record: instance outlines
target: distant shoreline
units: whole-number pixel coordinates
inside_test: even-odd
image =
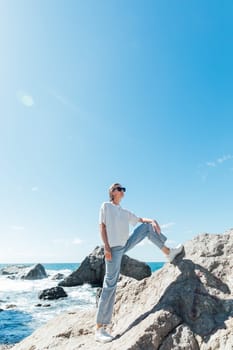
[[[57,270],[69,268],[69,269],[74,271],[75,270],[79,267],[81,263],[68,263],[43,263],[39,262],[45,267],[45,269]],[[152,272],[156,271],[157,270],[162,267],[165,263],[165,262],[158,261],[152,262],[147,262],[145,261],[143,262],[150,266]],[[36,264],[37,263],[0,263],[0,269],[1,269],[7,266],[32,266]]]

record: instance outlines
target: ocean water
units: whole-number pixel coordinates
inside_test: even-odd
[[[96,289],[87,284],[75,287],[63,287],[69,297],[56,300],[39,300],[38,294],[41,290],[57,286],[59,280],[53,280],[54,274],[61,273],[67,277],[70,273],[78,268],[79,264],[63,263],[56,264],[43,264],[48,275],[48,278],[37,280],[31,280],[11,279],[4,275],[0,275],[0,344],[13,344],[20,341],[29,335],[40,326],[60,313],[80,308],[81,309],[95,307],[96,299]],[[148,264],[153,272],[161,268],[164,263],[154,262],[149,262]],[[10,264],[0,264],[0,269],[9,265]],[[24,264],[28,266],[33,264]],[[43,306],[36,306],[40,304]]]

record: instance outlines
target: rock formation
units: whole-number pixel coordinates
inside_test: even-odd
[[[21,272],[25,270],[26,266],[24,265],[10,265],[0,269],[0,275],[10,276],[19,275]]]
[[[79,268],[59,283],[59,286],[63,286],[68,287],[80,285],[87,283],[91,284],[93,286],[102,286],[104,276],[105,272],[104,251],[102,247],[96,247],[92,253],[84,259]],[[140,280],[151,275],[151,269],[146,263],[130,258],[126,255],[124,255],[122,260],[121,269],[121,274]]]
[[[12,349],[13,345],[4,345],[0,344],[0,350],[7,350]]]
[[[201,234],[185,244],[186,255],[183,259],[177,259],[174,264],[165,264],[163,268],[153,273],[151,277],[139,281],[126,277],[121,279],[117,290],[113,321],[111,327],[115,339],[112,343],[102,344],[96,343],[94,339],[95,319],[96,309],[83,311],[78,310],[60,315],[36,331],[29,337],[14,347],[13,350],[43,350],[47,349],[62,350],[88,350],[92,349],[117,350],[233,350],[233,229],[221,235]]]
[[[58,273],[56,274],[50,279],[55,280],[61,280],[65,278],[65,275],[61,273]]]
[[[21,277],[22,279],[31,280],[42,279],[47,277],[47,274],[43,265],[39,264],[37,264],[31,267],[27,270],[25,272]]]
[[[47,300],[53,300],[61,298],[67,297],[67,294],[62,287],[56,286],[58,287],[55,287],[43,290],[44,291],[39,292],[38,298],[40,299]]]
[[[33,266],[17,265],[11,265],[1,269],[0,271],[0,275],[5,275],[13,279],[18,278],[30,280],[42,279],[47,277],[47,274],[43,265],[39,264],[37,264]]]

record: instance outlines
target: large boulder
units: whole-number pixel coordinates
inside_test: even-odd
[[[39,292],[38,297],[39,299],[48,300],[53,300],[61,298],[67,297],[67,294],[62,287],[56,286],[58,287],[53,287],[48,289],[42,290],[44,291]]]
[[[105,270],[104,249],[101,247],[96,247],[92,253],[84,259],[79,268],[59,283],[60,286],[64,286],[68,287],[80,285],[87,283],[91,284],[93,286],[102,286]],[[126,255],[124,255],[122,259],[121,270],[121,274],[140,280],[151,275],[151,270],[149,266],[145,263],[131,258]]]
[[[39,264],[37,264],[25,270],[23,274],[21,276],[22,279],[31,280],[33,280],[47,278],[47,274],[43,265]]]
[[[151,268],[147,264],[143,262],[132,258],[126,255],[124,255],[122,259],[121,266],[121,274],[125,276],[131,277],[137,280],[141,280],[147,277],[151,276]]]
[[[62,350],[76,350],[80,348],[84,350],[96,349],[113,350],[233,350],[233,229],[222,235],[203,234],[196,237],[191,241],[185,244],[186,255],[183,260],[179,258],[174,264],[165,264],[163,268],[153,273],[151,277],[140,281],[130,278],[122,278],[118,285],[113,317],[111,327],[115,339],[112,343],[102,344],[96,343],[94,338],[95,320],[96,309],[81,311],[76,311],[60,315],[38,330],[13,348],[13,350],[43,350],[47,349]]]

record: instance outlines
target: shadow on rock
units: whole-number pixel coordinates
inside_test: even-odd
[[[122,336],[145,319],[147,316],[160,310],[167,310],[175,314],[180,317],[182,323],[188,325],[194,334],[198,334],[202,338],[204,342],[208,341],[211,335],[215,333],[219,329],[226,329],[225,322],[229,317],[233,315],[233,299],[226,299],[230,293],[230,290],[228,286],[202,266],[194,263],[190,260],[179,260],[174,263],[181,272],[177,279],[169,285],[156,305],[150,310],[139,317],[121,334],[118,337]]]

